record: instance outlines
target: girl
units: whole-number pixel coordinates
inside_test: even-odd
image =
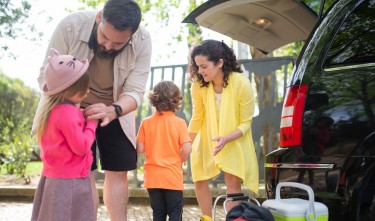
[[[44,221],[57,221],[61,220],[68,221],[77,221],[84,220],[89,221],[96,220],[96,214],[94,214],[94,206],[90,181],[89,174],[93,158],[91,146],[95,138],[95,130],[97,126],[97,121],[90,120],[86,120],[78,107],[80,103],[87,94],[89,86],[89,77],[87,73],[88,64],[87,60],[80,61],[69,55],[60,55],[55,49],[51,49],[50,55],[48,58],[48,63],[44,71],[44,77],[45,83],[42,89],[46,96],[40,111],[36,118],[37,127],[35,133],[37,139],[41,148],[41,157],[43,164],[42,176],[39,182],[34,198],[32,216],[31,220]]]

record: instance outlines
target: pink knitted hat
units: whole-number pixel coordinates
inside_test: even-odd
[[[73,84],[87,71],[89,63],[87,59],[81,61],[77,60],[74,56],[68,55],[60,55],[56,49],[51,48],[50,55],[48,58],[48,63],[44,70],[45,86],[44,84],[43,89],[44,94],[49,95],[53,95],[58,93],[64,90]]]

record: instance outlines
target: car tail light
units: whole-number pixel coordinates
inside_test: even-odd
[[[303,112],[304,108],[305,100],[307,92],[307,85],[296,85],[298,86],[293,86],[287,89],[282,111],[280,127],[280,147],[301,146],[302,128]]]

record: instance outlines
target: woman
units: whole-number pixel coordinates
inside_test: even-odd
[[[192,118],[189,124],[189,134],[193,143],[191,158],[192,175],[197,198],[202,214],[201,220],[212,220],[212,194],[209,188],[209,183],[212,178],[218,175],[223,171],[227,194],[241,192],[241,182],[253,192],[258,194],[259,174],[257,161],[251,133],[251,124],[254,111],[254,97],[249,79],[244,76],[232,49],[222,42],[214,40],[206,40],[194,48],[190,57],[190,72],[192,83],[191,93],[193,106]],[[228,211],[236,204],[228,203]]]

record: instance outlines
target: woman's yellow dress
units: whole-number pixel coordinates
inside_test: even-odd
[[[197,135],[193,143],[193,147],[191,155],[191,164],[193,181],[208,180],[220,174],[220,170],[235,175],[243,180],[243,185],[258,195],[259,181],[259,176],[258,163],[252,138],[251,125],[254,112],[254,98],[253,93],[249,79],[240,73],[233,72],[229,77],[228,86],[223,89],[220,108],[219,125],[216,119],[215,96],[212,83],[207,87],[201,87],[198,82],[193,82],[191,90],[193,109],[193,113],[192,118],[189,124],[189,133],[196,133]],[[242,131],[243,136],[225,145],[223,149],[215,156],[213,156],[213,149],[217,143],[211,140],[218,136],[225,136],[237,128]]]

